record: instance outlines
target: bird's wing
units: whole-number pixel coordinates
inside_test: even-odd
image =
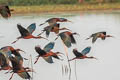
[[[44,60],[49,63],[54,63],[52,57],[53,56],[49,56],[47,57],[43,57]]]
[[[0,52],[0,65],[1,67],[5,67],[9,65],[9,63],[4,55]]]
[[[25,37],[23,36],[28,36],[30,34],[28,30],[23,27],[19,24],[17,24],[17,27],[21,35],[21,36]]]
[[[20,70],[20,66],[21,67],[19,62],[15,57],[11,57],[9,58],[10,60],[14,71],[15,70]]]
[[[97,41],[98,36],[93,36],[92,41],[92,43],[95,43],[96,39]]]
[[[65,45],[69,48],[70,46],[71,48],[71,39],[67,34],[63,33],[61,33],[60,36]]]
[[[8,6],[2,6],[0,12],[3,17],[7,19],[7,18],[11,16],[11,14]]]
[[[91,47],[89,46],[87,47],[83,50],[82,50],[81,54],[85,55],[89,53],[91,49]]]
[[[73,50],[73,52],[76,57],[80,57],[84,55],[82,54],[76,50]]]
[[[71,43],[76,44],[76,41],[74,37],[72,36],[74,35],[70,35],[71,41]]]
[[[10,54],[12,54],[11,49],[10,51],[9,46],[4,46],[6,47],[2,47],[0,50],[1,54],[2,52],[3,54],[6,58],[13,56]]]
[[[54,48],[55,43],[53,42],[48,43],[44,48],[44,51],[47,52],[48,52]]]
[[[35,30],[36,29],[36,25],[37,24],[33,23],[27,27],[27,30],[30,31],[28,32],[32,34]]]
[[[21,78],[25,79],[29,79],[30,80],[31,78],[30,74],[27,72],[20,72],[22,73],[17,73]]]
[[[46,33],[46,37],[49,37],[50,32],[52,28],[51,26],[47,26],[45,29]]]
[[[37,46],[36,45],[35,50],[40,56],[41,54],[41,56],[46,54],[46,52],[39,47],[41,46]]]

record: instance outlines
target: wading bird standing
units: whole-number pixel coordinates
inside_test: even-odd
[[[58,34],[60,30],[67,30],[72,31],[68,29],[64,27],[65,28],[60,28],[60,24],[56,23],[53,24],[46,27],[41,31],[43,32],[38,35],[38,36],[42,34],[42,33],[46,32],[46,37],[49,37],[50,32],[55,32],[53,33]]]
[[[86,47],[82,52],[78,52],[77,49],[73,49],[73,52],[76,57],[72,59],[68,60],[71,61],[77,59],[86,59],[84,58],[91,59],[98,59],[92,56],[89,57],[85,55],[88,54],[90,52],[91,48],[92,47]]]
[[[68,31],[64,31],[66,32],[59,33],[57,38],[54,40],[57,40],[59,36],[60,36],[65,45],[69,48],[70,46],[71,48],[71,44],[76,44],[76,40],[74,39],[73,35],[79,35],[79,34],[75,32],[75,33],[70,32]]]
[[[11,11],[15,11],[13,9],[9,9],[9,6],[7,5],[0,5],[0,13],[3,18],[8,19],[11,15]]]
[[[58,56],[58,55],[63,53],[58,52],[53,52],[51,51],[53,48],[55,44],[54,42],[51,42],[47,44],[44,48],[45,49],[41,49],[40,46],[35,46],[35,48],[36,52],[40,55],[37,56],[36,62],[35,60],[34,64],[37,63],[38,59],[41,57],[46,61],[49,63],[53,63],[53,61],[52,57],[56,58],[57,59],[61,60]]]
[[[104,31],[103,32],[99,32],[92,34],[89,38],[85,39],[87,40],[91,38],[92,38],[92,43],[96,43],[94,42],[98,39],[96,38],[102,38],[100,39],[105,40],[107,36],[108,37],[114,37],[110,35],[106,35],[106,32]]]
[[[36,27],[36,24],[34,23],[29,26],[28,27],[27,29],[26,29],[19,24],[17,24],[17,27],[21,35],[21,36],[17,38],[17,40],[12,43],[12,44],[16,42],[20,39],[32,39],[30,38],[38,39],[42,38],[47,40],[49,40],[45,38],[40,36],[34,36],[31,34],[35,31]]]
[[[51,25],[58,22],[72,22],[64,18],[51,18],[47,20],[43,23],[41,24],[40,25],[40,26],[46,23],[49,23],[47,24]]]

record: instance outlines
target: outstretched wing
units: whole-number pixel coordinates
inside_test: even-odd
[[[45,55],[47,53],[45,51],[41,49],[39,45],[37,46],[35,46],[35,51],[41,56]]]
[[[54,63],[52,57],[53,56],[49,56],[47,57],[43,57],[44,60],[49,63]]]
[[[28,30],[23,27],[19,24],[17,24],[17,27],[22,37],[23,36],[24,37],[29,35],[30,34]]]
[[[75,49],[73,49],[73,52],[76,57],[82,57],[84,55],[82,54]]]
[[[68,48],[71,47],[71,38],[63,32],[64,33],[61,33],[59,34],[61,38],[64,43]]]
[[[85,55],[89,53],[91,49],[90,45],[89,47],[87,47],[83,50],[82,50],[81,54]]]
[[[6,58],[3,54],[3,53],[0,52],[0,64],[1,68],[4,67],[10,66],[9,65],[9,63]]]
[[[92,43],[96,43],[94,42],[96,41],[98,37],[96,36],[95,35],[92,39]]]
[[[36,25],[37,24],[33,23],[27,27],[28,32],[32,34],[35,30],[36,29]]]
[[[72,36],[74,35],[70,35],[71,41],[71,43],[76,44],[76,41],[74,37]]]
[[[48,27],[44,28],[46,32],[46,37],[49,37],[50,32],[52,28],[51,26],[46,26]]]
[[[20,72],[22,73],[17,73],[21,78],[25,79],[29,79],[30,80],[31,78],[31,77],[28,72]]]
[[[53,42],[48,43],[44,48],[44,51],[47,52],[48,52],[54,48],[55,43]]]

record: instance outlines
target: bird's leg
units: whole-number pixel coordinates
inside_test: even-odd
[[[54,39],[56,40],[60,37],[58,36]]]
[[[39,36],[45,32],[46,31],[42,31],[41,33],[36,36]]]
[[[67,60],[70,61],[75,60],[77,58],[72,58],[74,59]]]
[[[10,72],[10,73],[14,71],[9,70],[9,71],[5,72],[5,74],[9,73]],[[11,72],[10,71],[11,71]]]
[[[40,57],[39,55],[34,63],[35,65]]]
[[[45,22],[39,25],[39,26],[43,25],[47,22]]]
[[[13,72],[9,80],[11,80],[14,74]]]
[[[16,38],[18,39],[11,43],[13,44],[17,42],[20,38]]]

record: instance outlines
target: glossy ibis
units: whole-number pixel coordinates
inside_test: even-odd
[[[104,31],[103,32],[99,32],[92,34],[89,38],[85,39],[87,40],[91,38],[92,38],[92,43],[96,43],[94,42],[98,39],[96,38],[102,38],[100,39],[105,40],[107,36],[108,37],[114,37],[110,35],[106,35],[106,32]]]
[[[52,57],[56,58],[57,59],[61,60],[58,56],[58,55],[63,53],[58,52],[53,52],[51,51],[53,48],[55,44],[54,42],[51,42],[47,44],[44,48],[45,49],[41,49],[39,45],[34,47],[36,48],[35,49],[36,51],[39,55],[37,57],[36,62],[35,60],[34,65],[38,60],[41,56],[45,61],[47,61],[49,63],[53,63],[53,61]]]
[[[72,22],[64,18],[51,18],[47,20],[43,23],[41,24],[40,25],[40,26],[46,23],[49,23],[47,24],[51,25],[58,22]]]
[[[69,48],[70,46],[71,48],[71,44],[76,44],[76,40],[75,40],[73,35],[79,35],[79,34],[75,32],[76,33],[68,32],[70,31],[67,31],[59,33],[57,38],[54,40],[57,40],[59,36],[60,36],[65,45]]]
[[[76,57],[72,59],[68,60],[71,61],[77,59],[86,59],[84,58],[91,59],[98,59],[92,56],[89,57],[85,55],[88,54],[90,52],[91,48],[92,47],[87,47],[81,52],[80,53],[77,49],[73,49],[73,52]]]
[[[8,19],[11,15],[11,11],[13,11],[13,9],[9,9],[9,6],[7,5],[0,5],[0,13],[3,18]]]
[[[31,39],[32,38],[37,39],[41,39],[42,38],[47,40],[49,40],[45,38],[40,36],[34,36],[31,34],[35,31],[36,27],[36,24],[34,23],[29,26],[28,27],[27,29],[26,29],[19,24],[17,24],[17,27],[21,35],[21,36],[17,38],[17,40],[12,43],[12,44],[16,42],[20,39]]]
[[[49,37],[50,32],[55,32],[53,33],[58,34],[60,30],[67,30],[72,31],[64,27],[62,28],[60,28],[60,24],[56,23],[53,24],[46,27],[41,31],[43,32],[38,35],[38,36],[42,34],[42,33],[46,32],[46,37]]]

